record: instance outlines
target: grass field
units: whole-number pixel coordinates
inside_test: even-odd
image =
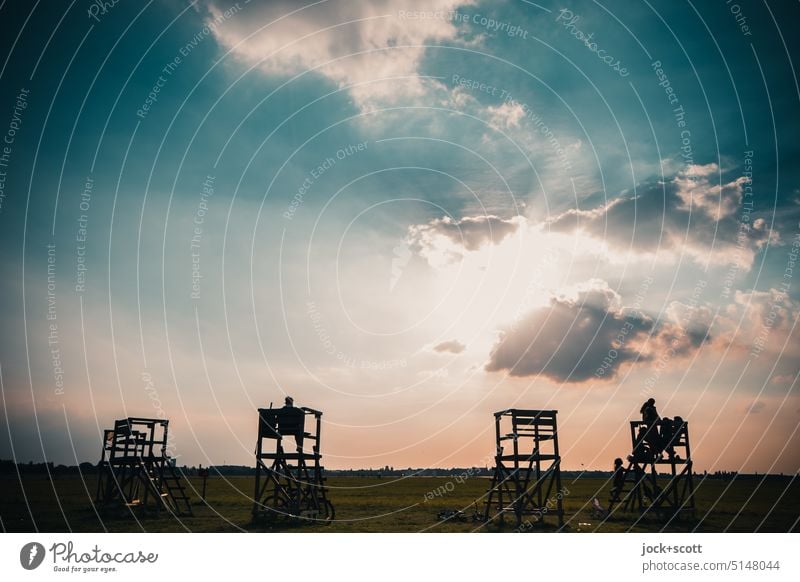
[[[349,532],[427,532],[514,531],[514,526],[499,527],[494,523],[438,521],[437,512],[447,509],[463,509],[468,517],[473,513],[472,503],[486,492],[488,481],[483,478],[473,478],[447,486],[448,477],[419,477],[402,479],[355,477],[329,478],[330,498],[336,507],[336,520],[329,525],[285,524],[278,527],[253,524],[250,517],[253,477],[213,477],[208,480],[207,504],[194,495],[194,516],[179,518],[168,516],[98,517],[91,503],[95,485],[94,475],[84,481],[77,476],[59,477],[52,482],[44,476],[24,477],[24,493],[16,477],[1,478],[0,517],[4,531],[78,532],[127,531],[177,532],[258,531]],[[618,514],[607,520],[592,517],[589,503],[594,496],[606,503],[609,484],[601,478],[564,479],[565,532],[684,531],[719,532],[780,532],[797,531],[800,512],[800,484],[797,479],[738,480],[731,482],[698,478],[696,485],[697,514],[695,519],[665,524],[650,516],[641,518],[636,514]],[[544,523],[526,529],[532,532],[557,531],[555,518],[547,517]],[[445,493],[440,496],[425,495],[437,489]],[[199,479],[191,478],[190,485],[199,488]]]

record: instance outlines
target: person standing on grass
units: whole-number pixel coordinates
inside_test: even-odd
[[[612,478],[611,500],[618,500],[619,496],[624,488],[625,476],[626,471],[623,465],[623,460],[617,457],[614,461],[614,468]]]

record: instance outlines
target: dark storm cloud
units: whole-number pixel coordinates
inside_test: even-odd
[[[621,308],[619,295],[604,282],[594,280],[578,292],[575,298],[553,297],[547,306],[533,311],[511,329],[503,332],[493,349],[485,369],[489,371],[507,370],[511,376],[525,377],[539,374],[556,381],[578,383],[594,378],[599,380],[613,378],[623,364],[637,360],[650,362],[666,349],[673,349],[675,356],[687,355],[699,347],[707,337],[708,328],[701,329],[699,323],[684,332],[679,325],[669,322],[659,325],[643,314]]]

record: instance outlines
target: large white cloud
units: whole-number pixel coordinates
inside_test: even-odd
[[[349,90],[354,101],[364,111],[381,104],[395,102],[399,97],[418,96],[425,92],[426,83],[416,76],[427,45],[454,40],[458,37],[458,25],[447,15],[457,7],[470,4],[472,0],[442,0],[435,5],[435,11],[428,0],[380,0],[367,2],[331,1],[302,6],[298,3],[279,1],[247,4],[237,16],[222,23],[214,28],[215,37],[220,44],[248,64],[257,64],[266,73],[280,75],[293,75],[319,67],[316,71],[340,86],[357,85]],[[210,22],[235,3],[229,0],[209,0],[206,4]],[[404,80],[383,80],[394,77],[411,77]]]

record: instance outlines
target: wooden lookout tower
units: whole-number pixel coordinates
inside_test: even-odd
[[[167,454],[168,420],[131,417],[115,421],[113,429],[105,429],[101,458],[98,465],[99,475],[95,503],[102,510],[126,508],[130,510],[138,509],[159,511],[164,509],[175,515],[191,515],[192,511],[187,494],[173,459]]]
[[[487,496],[484,518],[487,521],[496,519],[502,526],[507,515],[512,516],[517,526],[539,523],[547,516],[557,517],[559,526],[563,526],[563,511],[558,436],[555,410],[533,410],[509,409],[494,413],[496,433],[496,452],[494,473]]]
[[[259,409],[258,434],[256,449],[256,470],[254,503],[252,512],[254,520],[287,520],[292,518],[320,522],[331,522],[334,517],[334,507],[327,497],[320,450],[321,412],[306,407],[298,408],[286,406],[278,409]],[[305,446],[308,441],[311,445],[310,451]]]
[[[628,464],[625,468],[623,486],[612,490],[609,511],[620,505],[623,511],[636,511],[642,514],[652,512],[663,519],[687,517],[694,518],[695,508],[693,475],[688,423],[678,416],[673,419],[662,419],[656,424],[650,426],[642,421],[630,421],[632,452],[628,457]]]

